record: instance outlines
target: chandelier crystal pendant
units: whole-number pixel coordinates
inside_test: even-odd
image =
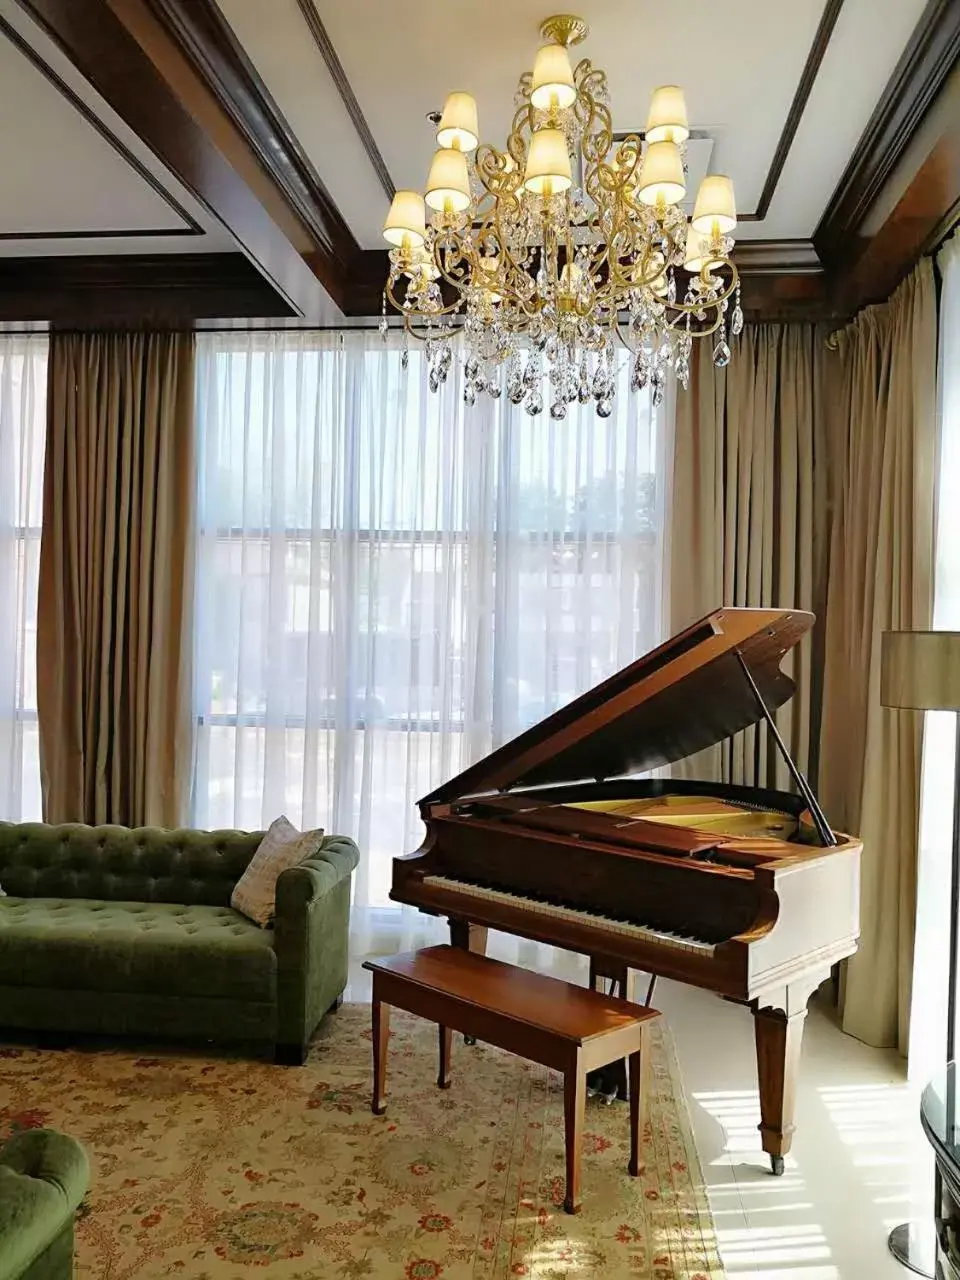
[[[709,175],[700,186],[689,223],[681,205],[686,195],[684,151],[689,132],[683,90],[673,85],[655,90],[644,135],[614,136],[606,75],[585,58],[572,68],[568,49],[588,35],[587,23],[568,14],[545,19],[533,68],[520,77],[512,128],[503,151],[479,142],[477,104],[465,91],[449,94],[441,115],[425,193],[397,191],[384,226],[391,266],[384,293],[381,332],[387,335],[387,300],[402,314],[407,334],[425,342],[431,389],[438,390],[452,367],[452,343],[461,331],[465,341],[464,400],[472,405],[480,392],[499,397],[505,365],[507,397],[533,415],[544,409],[544,378],[549,382],[550,415],[563,420],[569,403],[594,401],[599,417],[611,416],[621,351],[629,352],[632,390],[650,387],[655,405],[662,401],[669,367],[687,387],[693,339],[709,339],[718,368],[730,362],[729,337],[743,330],[738,272],[731,259],[736,218],[733,184],[727,176]]]

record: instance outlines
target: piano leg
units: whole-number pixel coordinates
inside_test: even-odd
[[[449,925],[451,945],[482,955],[486,953],[488,930],[486,926],[482,926],[463,920],[450,917],[448,921]],[[477,1040],[474,1036],[464,1035],[464,1045],[475,1045]]]
[[[637,1003],[637,972],[617,961],[600,957],[590,956],[589,983],[591,989],[606,993],[610,980],[614,983],[612,994]],[[611,1083],[616,1082],[618,1101],[625,1101],[628,1097],[626,1061],[622,1059],[602,1069],[602,1073],[591,1073],[591,1077],[595,1074],[610,1078]]]
[[[795,1109],[803,1027],[809,998],[821,979],[808,977],[752,1004],[754,1018],[761,1115],[760,1129],[763,1149],[769,1155],[773,1174],[778,1177],[784,1170],[784,1158],[790,1149],[795,1128]]]
[[[452,945],[483,955],[486,951],[488,930],[486,926],[477,925],[464,920],[449,918],[450,939]]]

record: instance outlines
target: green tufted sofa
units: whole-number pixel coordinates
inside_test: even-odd
[[[0,1277],[4,1280],[71,1280],[73,1273],[74,1223],[76,1212],[86,1191],[89,1178],[89,1166],[83,1147],[71,1137],[51,1130],[35,1129],[16,1133],[0,1150]]]
[[[274,926],[266,930],[229,908],[231,891],[257,848],[263,833],[0,822],[0,944],[0,1026],[40,1031],[83,1032],[273,1042],[278,1062],[301,1063],[321,1016],[338,1005],[346,982],[351,874],[359,859],[355,843],[344,837],[326,836],[316,856],[282,873],[278,880]]]

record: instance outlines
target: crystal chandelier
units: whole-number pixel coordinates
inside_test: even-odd
[[[425,342],[430,387],[437,391],[452,367],[452,340],[462,331],[465,345],[463,398],[472,405],[479,393],[502,394],[501,366],[506,366],[506,395],[533,415],[544,408],[544,378],[549,382],[550,414],[561,420],[572,401],[594,402],[600,418],[611,415],[621,351],[629,352],[632,390],[650,386],[655,404],[662,400],[669,367],[686,388],[693,339],[708,338],[717,367],[730,361],[729,336],[742,330],[738,273],[731,259],[736,216],[732,181],[716,174],[702,179],[690,223],[680,205],[686,195],[684,151],[689,132],[682,89],[664,86],[653,93],[645,136],[614,136],[606,75],[585,58],[572,68],[568,49],[587,36],[587,23],[568,14],[545,19],[534,67],[519,80],[512,128],[503,151],[479,142],[476,101],[466,92],[450,93],[441,115],[425,193],[397,191],[384,226],[391,266],[384,293],[381,332],[387,334],[387,299],[403,316],[405,333]]]

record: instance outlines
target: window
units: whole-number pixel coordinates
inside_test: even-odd
[[[45,435],[47,339],[0,335],[0,817],[11,820],[41,818],[41,808],[36,689],[36,643],[37,587],[42,506],[43,459]]]
[[[950,903],[942,888],[951,878],[952,809],[956,747],[956,716],[948,710],[925,714],[914,972],[911,1002],[909,1060],[910,1080],[921,1086],[941,1071],[946,1047],[948,966],[949,962]],[[940,420],[940,448],[937,477],[937,527],[933,629],[960,631],[960,237],[954,235],[937,258],[942,277],[938,371]]]
[[[438,397],[427,390],[423,358],[413,350],[404,369],[400,351],[371,334],[274,334],[201,337],[198,357],[199,506],[196,693],[198,732],[195,815],[199,824],[257,827],[284,811],[293,821],[353,835],[365,855],[356,886],[359,903],[386,907],[392,856],[416,848],[422,837],[416,802],[431,789],[650,647],[660,638],[661,485],[660,441],[648,398],[627,393],[625,370],[615,416],[598,420],[591,407],[571,406],[567,420],[532,419],[503,399],[466,411],[455,374]]]

